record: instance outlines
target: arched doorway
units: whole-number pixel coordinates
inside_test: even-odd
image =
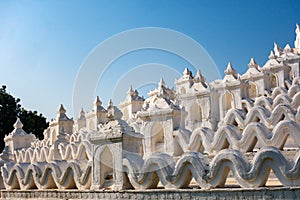
[[[113,177],[113,157],[111,152],[108,147],[105,147],[100,156],[100,179],[101,187],[105,188],[109,188],[110,187],[114,184]]]
[[[255,83],[251,82],[249,82],[250,87],[249,90],[249,96],[250,98],[254,98],[257,97],[257,87]]]
[[[182,94],[186,94],[186,91],[184,87],[181,87],[180,92]]]
[[[222,101],[223,99],[223,110],[224,112],[223,117],[225,116],[228,111],[229,110],[234,107],[233,104],[233,96],[230,92],[226,91],[226,93],[224,95]]]
[[[272,74],[271,75],[271,88],[273,89],[277,87],[278,86],[277,79],[276,75]]]
[[[160,124],[162,123],[155,123],[152,128],[151,133],[152,147],[152,151],[153,153],[164,152],[164,130],[162,125]]]
[[[190,111],[190,117],[192,128],[191,126],[192,130],[193,130],[201,125],[202,119],[202,111],[201,106],[196,103],[194,103],[191,108]]]

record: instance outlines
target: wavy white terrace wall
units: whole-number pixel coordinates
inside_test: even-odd
[[[18,118],[14,130],[5,137],[6,146],[1,155],[1,187],[8,190],[19,189],[23,190],[34,189],[79,189],[77,190],[111,188],[116,190],[133,188],[138,189],[147,189],[161,187],[168,189],[194,187],[206,188],[229,187],[233,184],[242,187],[258,188],[265,185],[300,186],[300,108],[300,69],[299,28],[297,25],[297,36],[295,49],[287,45],[282,49],[275,43],[267,62],[261,67],[252,58],[248,65],[249,69],[241,76],[229,62],[223,79],[207,83],[199,70],[194,76],[191,71],[185,69],[182,76],[175,81],[176,90],[168,88],[162,78],[158,84],[157,88],[149,92],[147,99],[140,97],[137,91],[130,87],[124,101],[117,108],[111,100],[107,108],[103,106],[98,96],[95,101],[92,110],[88,112],[81,111],[78,119],[74,120],[68,117],[63,106],[59,107],[56,117],[45,131],[43,140],[36,139],[34,135],[28,134],[22,128],[22,124]]]

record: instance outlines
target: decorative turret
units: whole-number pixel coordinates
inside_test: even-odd
[[[102,105],[102,103],[99,98],[99,96],[96,96],[96,98],[94,104],[95,108],[97,105],[97,107]]]
[[[181,119],[181,111],[178,105],[176,105],[174,101],[175,97],[175,91],[168,88],[165,84],[162,78],[158,84],[158,88],[148,93],[149,97],[145,101],[144,110],[137,113],[138,117],[142,120],[143,127],[141,129],[143,130],[145,137],[144,150],[145,156],[149,155],[153,152],[165,152],[171,155],[176,155],[180,153],[180,148],[178,148],[174,142],[173,135],[173,131],[178,129],[180,127]],[[162,129],[163,126],[167,127],[164,132]]]
[[[121,111],[115,106],[113,104],[112,99],[110,99],[109,104],[107,109],[108,113],[107,111],[107,116],[108,120],[119,120],[121,119],[123,115]]]
[[[250,79],[254,76],[257,77],[255,76],[259,76],[263,75],[261,71],[259,70],[259,66],[256,62],[254,58],[251,58],[249,63],[248,66],[249,68],[246,73],[241,76],[241,79],[245,79],[249,80]]]
[[[208,120],[212,113],[210,109],[211,104],[210,97],[210,89],[208,83],[206,83],[205,77],[202,75],[200,70],[198,69],[194,78],[193,79],[193,84],[190,91],[189,91],[188,95],[181,97],[181,105],[185,110],[187,115],[186,116],[182,118],[181,127],[184,127],[189,130],[192,131],[202,126],[211,127],[209,122]]]
[[[241,100],[246,97],[247,97],[247,86],[240,76],[232,66],[233,65],[229,62],[225,71],[224,70],[225,75],[224,79],[221,81],[215,81],[209,85],[213,88],[211,95],[212,101],[215,101],[214,105],[219,105],[219,109],[218,107],[211,107],[211,109],[214,114],[215,118],[215,122],[222,120],[230,109],[241,109],[242,105]]]
[[[277,60],[278,56],[277,57],[276,52],[274,55],[274,51],[271,50],[270,52],[269,59],[265,64],[262,69],[265,70],[269,70],[267,69],[272,68],[276,67],[275,68],[281,65]]]
[[[85,113],[83,109],[84,108],[81,108],[80,115],[79,119],[81,119],[85,118]]]
[[[182,75],[178,80],[175,80],[176,87],[177,93],[180,93],[178,94],[182,95],[186,94],[193,84],[194,83],[193,80],[193,76],[191,71],[187,68],[185,68],[183,73],[183,77]]]
[[[133,118],[136,114],[137,112],[141,110],[144,102],[144,98],[140,96],[139,95],[138,91],[133,89],[132,85],[130,85],[129,89],[128,89],[126,97],[124,102],[120,102],[119,107],[123,114],[123,119],[126,121]]]
[[[289,60],[288,63],[291,64],[297,62],[298,64],[299,57],[300,56],[296,55],[298,50],[293,50],[289,44],[285,44],[287,45],[285,46],[280,57],[280,60],[284,62],[288,62],[286,61]],[[298,61],[295,61],[296,60]]]
[[[197,82],[205,83],[205,81],[206,81],[204,76],[202,74],[200,70],[198,69],[195,77],[194,78],[194,82],[196,82],[199,83]]]
[[[282,50],[278,47],[276,43],[274,43],[274,52],[272,51],[270,52],[269,59],[262,68],[262,70],[265,74],[269,74],[266,80],[265,85],[267,90],[274,88],[278,86],[282,87],[286,87],[284,81],[287,77],[289,73],[289,68],[283,64],[283,57],[287,56],[286,51],[286,49],[283,53]],[[289,46],[285,47],[288,51],[289,47]]]
[[[137,90],[133,90],[132,85],[130,85],[129,89],[128,89],[126,97],[126,101],[136,101],[134,100],[139,101],[144,100],[144,98],[139,96],[139,94]]]
[[[66,113],[66,111],[62,104],[60,104],[60,106],[58,110],[57,111],[57,120],[63,120],[68,119],[65,113]]]
[[[95,100],[93,104],[93,110],[85,115],[86,117],[86,122],[88,130],[91,131],[97,130],[97,127],[99,123],[102,124],[104,124],[107,120],[106,116],[107,112],[105,108],[102,105],[102,103],[99,97],[100,96],[96,96]]]
[[[253,68],[258,69],[258,65],[255,60],[254,58],[251,58],[249,63],[248,66],[249,68]]]
[[[91,131],[88,137],[89,141],[93,144],[97,146],[101,145],[106,148],[104,150],[100,148],[96,148],[92,155],[100,155],[99,159],[93,159],[93,166],[98,166],[93,168],[93,173],[99,175],[99,178],[93,178],[92,181],[91,189],[98,189],[105,186],[107,184],[114,184],[114,189],[118,190],[124,188],[123,185],[125,185],[123,178],[123,174],[122,167],[123,159],[125,154],[130,154],[132,153],[137,155],[141,154],[140,149],[142,142],[143,136],[140,134],[135,132],[133,128],[127,124],[128,123],[121,119],[122,117],[122,112],[115,106],[113,104],[112,100],[110,99],[108,104],[106,117],[107,119],[106,123],[97,126],[97,131]],[[109,161],[111,157],[113,160]]]
[[[86,120],[85,113],[83,109],[82,107],[79,115],[79,117],[76,122],[75,130],[78,131],[82,128],[86,127]]]
[[[238,75],[236,71],[232,66],[230,62],[229,62],[225,71],[224,72],[226,76],[224,77],[224,81],[230,81],[238,79]]]
[[[49,125],[50,129],[51,141],[53,145],[57,138],[58,135],[63,129],[66,134],[71,135],[73,130],[73,119],[68,118],[66,114],[66,110],[62,104],[60,104],[59,108],[57,111],[57,115],[56,119],[51,121]]]
[[[223,72],[227,75],[232,75],[236,76],[237,72],[236,71],[232,66],[231,62],[229,62],[225,71]]]
[[[27,133],[22,129],[23,125],[19,118],[18,117],[14,125],[14,130],[6,136],[5,136],[4,140],[5,142],[5,146],[8,146],[8,152],[6,153],[11,154],[16,150],[24,148],[28,148],[31,146],[31,142],[33,142],[36,138],[33,134],[29,134]]]
[[[158,98],[162,98],[164,99],[171,100],[173,101],[175,97],[175,92],[174,90],[167,87],[163,79],[164,78],[161,78],[159,84],[158,82],[158,87],[152,91],[151,90],[148,94],[149,97],[154,97],[154,96]]]
[[[94,106],[94,111],[97,112],[103,112],[104,111],[105,113],[105,109],[102,107],[102,103],[100,99],[99,100],[99,96],[97,96],[93,104]]]
[[[198,69],[196,74],[194,78],[193,79],[194,83],[192,87],[191,87],[194,92],[205,90],[208,88],[208,84],[207,84],[204,76],[202,75],[200,70]]]
[[[248,87],[247,91],[248,97],[253,98],[257,97],[259,95],[264,95],[265,91],[265,79],[267,78],[265,74],[258,68],[260,68],[258,64],[256,62],[254,58],[251,58],[249,63],[248,65],[249,69],[246,72],[246,73],[241,76],[241,79],[248,83]]]

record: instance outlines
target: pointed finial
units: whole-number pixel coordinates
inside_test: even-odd
[[[165,86],[165,83],[163,78],[161,78],[159,83],[158,84],[159,87]]]
[[[111,100],[110,98],[109,105],[107,111],[108,111],[106,115],[106,117],[110,120],[117,120],[121,119],[123,115],[122,113],[117,107],[113,106],[112,98]]]
[[[131,84],[128,91],[133,92],[134,91],[132,86]]]
[[[187,68],[185,68],[183,74],[185,76],[190,76],[191,75],[191,71]]]
[[[274,54],[274,53],[271,49],[269,57],[267,58],[271,59],[275,59],[276,57]]]
[[[236,71],[232,66],[230,62],[229,62],[225,71],[223,72],[227,75],[236,75],[237,72]]]
[[[113,103],[111,98],[109,101],[109,107],[113,107]]]
[[[196,82],[200,82],[204,83],[205,81],[205,79],[200,70],[201,69],[198,69],[195,77],[194,78],[195,83]]]
[[[17,129],[22,129],[23,125],[19,118],[17,116],[17,119],[14,125],[14,128]]]
[[[131,84],[127,92],[128,95],[132,95],[134,92],[132,85]]]
[[[276,56],[280,56],[281,49],[277,43],[275,41],[274,44],[274,52]]]
[[[85,112],[84,112],[83,108],[81,108],[80,115],[81,116],[85,116]]]
[[[287,44],[284,48],[285,51],[287,52],[291,52],[292,49],[291,48],[289,44]]]
[[[296,41],[295,39],[294,43],[295,48],[300,48],[300,27],[297,23],[296,26],[296,31],[295,29],[296,37]]]
[[[60,104],[60,106],[57,112],[58,113],[65,114],[66,112],[65,107],[64,109],[63,104]]]
[[[96,96],[96,98],[94,104],[96,106],[101,106],[102,104],[102,103],[99,98],[99,96]]]
[[[250,68],[258,68],[258,64],[256,62],[254,58],[251,58],[249,63],[248,66]]]

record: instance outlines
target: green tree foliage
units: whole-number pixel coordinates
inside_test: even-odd
[[[38,139],[43,139],[43,130],[48,127],[48,122],[46,122],[46,118],[41,114],[38,114],[37,111],[28,111],[20,106],[20,98],[15,98],[6,91],[6,86],[2,86],[0,89],[0,150],[2,151],[4,147],[4,137],[8,134],[14,129],[13,125],[15,122],[17,117],[19,117],[24,126],[23,125],[23,129],[28,133],[32,133],[36,135]]]

